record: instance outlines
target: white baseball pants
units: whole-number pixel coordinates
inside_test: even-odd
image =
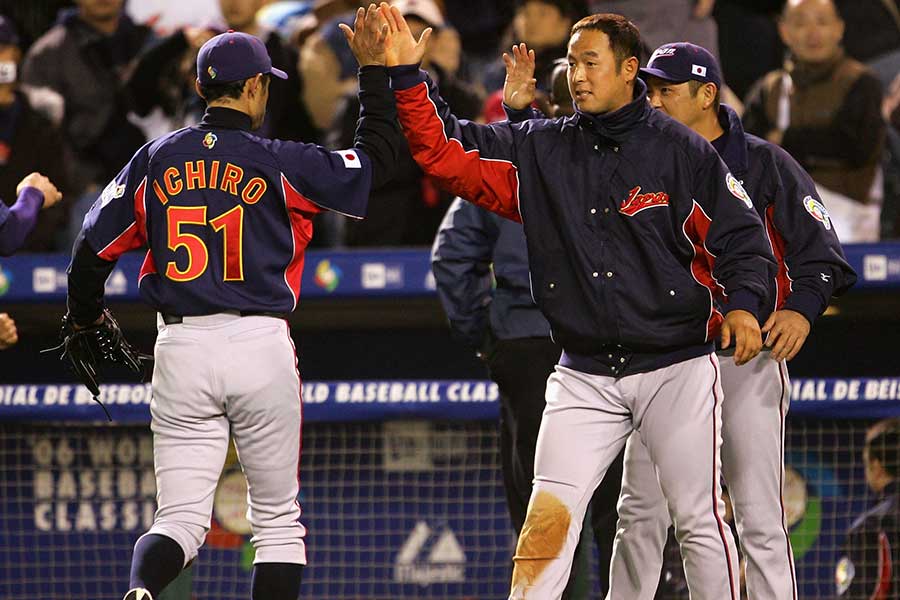
[[[725,510],[720,487],[721,407],[722,392],[716,355],[709,354],[650,372],[618,378],[585,374],[558,365],[548,380],[545,409],[537,443],[534,486],[525,522],[516,551],[510,599],[554,600],[562,596],[587,504],[605,472],[634,430],[645,442],[673,514],[693,599],[698,600],[738,599],[738,563],[732,534],[722,519]],[[637,573],[646,572],[642,564],[631,565]]]
[[[720,357],[724,393],[723,422],[722,471],[730,492],[741,548],[747,561],[746,581],[749,600],[797,600],[795,571],[782,498],[784,425],[790,399],[790,386],[786,366],[771,359],[769,352],[762,352],[748,364],[737,367],[732,357]],[[649,450],[642,435],[631,435],[626,445],[623,484],[619,502],[619,518],[612,562],[609,600],[652,600],[656,593],[668,525],[675,516],[667,507]]]
[[[248,482],[248,519],[252,527],[255,562],[277,562],[306,564],[305,529],[299,521],[301,511],[298,503],[301,414],[300,380],[296,365],[296,355],[286,322],[274,317],[221,314],[199,317],[184,317],[182,324],[165,325],[160,318],[155,354],[151,409],[158,508],[150,532],[173,538],[183,548],[186,564],[195,557],[209,530],[215,492],[228,450],[229,435],[233,436],[239,460]]]

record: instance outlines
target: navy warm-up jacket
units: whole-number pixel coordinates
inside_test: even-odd
[[[390,69],[401,123],[417,163],[451,192],[508,218],[522,221],[526,231],[533,297],[550,323],[554,338],[564,349],[562,363],[585,371],[620,376],[658,368],[707,353],[722,318],[713,299],[720,289],[727,298],[726,310],[745,309],[757,316],[776,265],[763,226],[747,194],[707,142],[686,127],[653,110],[646,101],[646,86],[637,80],[633,101],[618,111],[602,115],[579,114],[562,119],[480,125],[455,119],[425,73],[412,65]]]
[[[760,310],[762,322],[773,309],[787,309],[802,313],[811,324],[827,308],[830,297],[844,294],[856,281],[857,276],[847,262],[825,206],[820,200],[813,179],[783,148],[744,131],[740,118],[731,107],[721,105],[718,120],[726,133],[713,143],[731,172],[739,179],[751,197],[758,213],[765,223],[778,265],[778,271],[769,300]]]

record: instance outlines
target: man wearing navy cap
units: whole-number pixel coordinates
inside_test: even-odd
[[[315,145],[261,138],[251,133],[265,119],[270,77],[285,78],[285,73],[274,67],[261,41],[249,34],[230,32],[211,38],[199,51],[196,89],[209,105],[201,123],[163,136],[144,145],[105,190],[86,216],[69,268],[68,317],[78,328],[103,323],[103,283],[122,253],[148,245],[138,282],[142,298],[159,312],[151,410],[158,506],[152,527],[135,543],[127,600],[152,600],[197,556],[210,525],[213,498],[232,436],[248,483],[248,516],[255,553],[250,596],[256,600],[297,600],[306,552],[297,496],[302,411],[297,357],[285,319],[298,304],[305,249],[313,234],[312,217],[326,209],[363,219],[370,189],[389,181],[401,136],[382,58],[366,50],[365,35],[351,45],[359,63],[360,94],[380,110],[381,118],[362,110],[354,148],[331,152]]]
[[[737,367],[733,355],[719,351],[723,392],[722,471],[732,499],[741,547],[746,558],[747,589],[750,600],[797,599],[795,571],[782,498],[784,426],[791,394],[786,363],[800,351],[815,319],[823,313],[831,296],[843,294],[857,278],[846,262],[827,213],[808,174],[782,148],[743,131],[739,117],[730,107],[720,104],[721,72],[715,58],[704,48],[686,42],[663,45],[654,52],[640,76],[646,80],[650,105],[691,128],[712,144],[745,191],[765,225],[778,265],[777,275],[771,282],[771,293],[760,314],[766,349],[744,366]],[[646,600],[654,598],[670,519],[648,450],[640,438],[632,434],[626,446],[625,471],[619,507],[619,520],[611,571],[611,599]],[[642,564],[641,573],[634,573],[629,564]],[[719,305],[728,300],[718,297]]]

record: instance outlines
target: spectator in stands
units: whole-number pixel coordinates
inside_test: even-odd
[[[69,241],[73,241],[81,226],[81,220],[103,186],[115,176],[120,165],[126,163],[145,140],[143,132],[126,118],[130,108],[125,86],[126,74],[134,59],[153,35],[148,27],[134,24],[122,11],[123,0],[76,0],[77,8],[62,11],[56,24],[30,47],[23,65],[22,81],[30,85],[50,87],[64,98],[65,108],[62,126],[66,140],[75,153],[73,173],[77,178],[75,184],[84,192],[72,207]]]
[[[844,25],[832,0],[788,0],[780,19],[779,31],[791,55],[784,68],[769,73],[755,85],[749,96],[744,117],[745,129],[783,147],[809,172],[830,215],[820,215],[826,225],[833,225],[842,242],[876,241],[880,236],[881,181],[879,176],[885,137],[885,126],[881,114],[882,93],[880,82],[864,65],[846,56],[841,44]]]
[[[283,40],[276,31],[266,29],[257,22],[256,15],[267,0],[219,0],[226,27],[222,28],[210,25],[185,27],[151,45],[141,54],[129,82],[135,112],[143,117],[158,106],[171,120],[167,130],[196,124],[203,115],[205,104],[193,90],[196,77],[196,55],[203,43],[226,28],[256,36],[263,40],[274,66],[288,73],[288,80],[271,79],[266,119],[255,135],[307,142],[318,142],[318,132],[312,124],[310,115],[301,102],[301,86],[297,70],[297,51]]]
[[[10,207],[0,202],[0,256],[10,256],[22,247],[26,239],[33,229],[37,221],[38,213],[42,208],[47,209],[58,203],[62,197],[56,186],[45,176],[35,172],[28,175],[19,182],[16,189],[17,201]]]
[[[445,216],[432,245],[432,266],[438,295],[445,310],[454,337],[474,350],[485,362],[500,393],[500,447],[502,475],[512,524],[517,534],[522,530],[532,489],[536,443],[544,408],[546,382],[558,361],[561,350],[550,337],[550,326],[532,300],[525,237],[523,225],[503,218],[457,197]],[[586,529],[591,529],[599,551],[600,580],[604,591],[609,580],[609,567],[617,519],[616,506],[621,486],[623,457],[620,453],[593,495]],[[567,85],[567,63],[557,64],[550,81],[549,116],[562,117],[574,114],[574,107]],[[591,543],[584,535],[577,548],[565,598],[587,597],[586,579],[590,569]],[[502,111],[489,121],[506,119]]]
[[[62,116],[62,98],[50,89],[21,85],[18,80],[18,71],[21,55],[18,36],[12,22],[0,15],[0,197],[9,203],[14,202],[21,179],[31,172],[45,172],[65,193],[69,192],[67,167],[71,161],[58,126]],[[53,251],[59,248],[57,239],[64,229],[67,218],[65,203],[47,203],[54,208],[46,211],[28,238],[24,249],[32,251]]]
[[[875,505],[852,523],[843,548],[843,553],[836,567],[835,576],[838,597],[847,600],[900,600],[900,482],[900,419],[894,418],[878,422],[867,431],[863,455],[866,483],[877,496]]]
[[[775,16],[783,8],[784,0],[716,0],[714,15],[717,23],[719,55],[725,81],[738,98],[744,99],[754,83],[767,73],[780,67],[784,57],[784,46],[779,37]],[[753,40],[752,44],[746,40]]]
[[[900,70],[900,7],[897,0],[835,0],[838,10],[846,25],[843,41],[844,48],[849,56],[868,65],[879,78],[886,88]]]
[[[715,0],[589,0],[590,13],[614,13],[623,15],[635,24],[640,30],[642,42],[651,49],[667,43],[688,41],[708,49],[715,55],[718,55],[717,28],[712,16]]]
[[[38,173],[30,173],[17,185],[17,201],[10,209],[4,203],[0,203],[0,256],[9,256],[18,250],[34,227],[40,208],[49,208],[61,201],[61,195],[54,184],[46,177]],[[8,348],[18,342],[18,334],[14,320],[6,313],[0,313],[0,350]]]
[[[541,89],[545,89],[551,78],[555,60],[566,56],[570,29],[575,22],[587,13],[583,0],[520,0],[512,23],[514,43],[524,43],[535,52],[535,77]],[[484,77],[484,86],[489,93],[502,88],[505,80],[505,64],[498,62],[488,69]],[[508,47],[502,49],[508,51]]]
[[[306,38],[300,51],[299,70],[303,82],[315,82],[315,85],[305,85],[302,94],[303,101],[311,115],[313,125],[323,132],[329,130],[333,125],[341,99],[348,94],[355,94],[357,87],[357,66],[339,26],[340,23],[352,25],[353,13],[346,13],[326,21],[314,32]]]
[[[344,220],[343,241],[350,246],[422,246],[431,244],[443,216],[453,197],[443,192],[426,177],[412,158],[404,139],[404,147],[400,154],[398,171],[392,186],[371,192],[366,220]],[[440,85],[442,95],[460,118],[475,119],[480,114],[483,98],[473,87],[457,79],[455,75],[460,63],[461,50],[455,32],[446,25],[443,15],[433,0],[398,0],[393,3],[407,19],[413,34],[418,36],[429,26],[434,31],[422,65]],[[356,92],[345,95],[341,104],[332,134],[328,137],[327,145],[335,149],[351,147],[360,108]]]

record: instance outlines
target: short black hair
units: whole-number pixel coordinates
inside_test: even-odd
[[[253,77],[233,82],[211,83],[200,83],[200,90],[201,94],[207,103],[224,98],[239,99],[241,96],[246,82]],[[270,74],[263,74],[263,86],[268,85]]]
[[[708,82],[703,82],[696,80],[688,80],[689,88],[691,97],[696,97],[700,88]],[[715,96],[713,100],[713,110],[718,113],[721,101],[721,92],[718,85],[717,87]]]
[[[609,13],[592,14],[580,20],[574,24],[571,30],[571,36],[584,29],[600,31],[608,36],[611,48],[615,57],[617,68],[620,68],[623,62],[631,57],[639,58],[642,46],[639,30],[633,23],[621,15]]]
[[[892,418],[876,424],[876,433],[866,441],[866,448],[868,452],[869,460],[878,460],[887,473],[892,477],[896,478],[900,477],[900,418]]]

